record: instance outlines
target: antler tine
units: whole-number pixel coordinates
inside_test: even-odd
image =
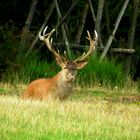
[[[95,40],[98,40],[98,35],[96,31],[97,30],[94,30],[95,36]]]
[[[44,36],[48,28],[48,27],[47,25],[43,31],[43,36]]]
[[[75,62],[87,60],[85,59],[89,59],[87,58],[92,54],[95,49],[95,47],[97,43],[98,38],[98,34],[97,34],[96,30],[94,30],[95,36],[94,41],[92,38],[88,30],[87,33],[87,37],[86,38],[90,41],[90,45],[89,49],[87,53],[84,52],[83,55],[76,59]]]
[[[44,41],[46,44],[48,48],[56,56],[59,57],[60,59],[66,60],[66,58],[60,55],[60,53],[59,52],[57,53],[54,48],[52,48],[52,40],[54,40],[51,38],[52,35],[55,32],[55,29],[54,29],[49,33],[48,34],[45,34],[47,30],[48,26],[45,27],[45,29],[43,30],[43,35],[41,35],[41,33],[42,31],[39,32],[39,38],[40,38],[40,40]],[[51,39],[50,38],[51,38]]]

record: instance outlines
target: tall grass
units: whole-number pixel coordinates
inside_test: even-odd
[[[16,83],[20,82],[27,83],[32,80],[39,78],[45,77],[47,77],[45,78],[50,77],[55,75],[59,69],[60,68],[56,66],[55,63],[48,64],[47,60],[40,60],[40,58],[36,55],[38,54],[35,53],[31,54],[27,57],[23,57],[23,59],[19,58],[19,59],[21,59],[16,62],[19,63],[19,68],[16,69],[12,68],[8,68],[5,73],[4,75],[3,73],[3,81],[7,81],[11,83]]]
[[[79,71],[78,78],[78,82],[81,83],[88,85],[94,85],[98,84],[106,86],[116,86],[123,87],[126,83],[127,85],[127,79],[129,79],[128,75],[125,74],[121,65],[122,64],[117,64],[115,60],[109,60],[105,59],[105,60],[101,62],[99,61],[99,57],[95,56],[92,56],[89,61],[88,64],[83,70]]]
[[[100,59],[96,56],[93,56],[89,59],[88,64],[84,69],[78,71],[78,73],[76,83],[80,84],[81,85],[86,85],[92,86],[98,84],[105,86],[113,86],[123,87],[125,84],[126,86],[126,81],[129,81],[128,75],[126,75],[123,71],[122,67],[120,64],[116,64],[115,60],[107,60],[107,59],[100,63],[99,60]],[[51,77],[55,75],[61,69],[55,64],[57,63],[48,63],[47,60],[40,60],[36,53],[32,53],[34,54],[30,54],[28,57],[18,58],[21,61],[18,61],[19,65],[19,68],[17,69],[11,68],[7,69],[6,73],[2,76],[5,81],[9,81],[13,83],[22,82],[27,83],[32,80],[43,77]]]

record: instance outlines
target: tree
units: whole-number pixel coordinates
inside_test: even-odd
[[[128,35],[127,48],[132,49],[133,47],[135,34],[137,19],[139,11],[139,0],[134,0],[133,11],[133,13],[131,19],[129,31]],[[129,73],[131,64],[132,56],[130,56],[129,58],[128,56],[126,63],[126,67],[127,73]]]
[[[32,19],[33,21],[33,16],[35,12],[38,1],[39,0],[32,0],[32,2],[28,15],[23,29],[21,39],[21,45],[24,45],[28,39],[28,35],[27,35],[29,31],[31,25]]]
[[[81,18],[79,22],[79,26],[75,37],[75,41],[77,45],[81,42],[80,41],[83,30],[85,23],[87,14],[89,9],[89,5],[87,1],[85,1],[85,2],[81,16]]]
[[[101,60],[102,61],[106,55],[107,52],[111,44],[113,39],[118,27],[123,15],[128,4],[129,0],[125,0],[124,4],[117,18],[114,27],[115,25],[115,27],[112,33],[108,39],[108,40],[105,47],[103,52],[102,53],[100,61]]]

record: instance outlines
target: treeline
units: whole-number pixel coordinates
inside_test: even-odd
[[[61,45],[66,50],[70,58],[72,53],[67,51],[75,46],[77,48],[83,45],[87,44],[86,35],[86,31],[89,30],[93,34],[95,29],[99,36],[99,42],[98,42],[100,61],[101,61],[107,56],[113,56],[117,61],[122,62],[127,73],[133,73],[135,79],[139,76],[140,52],[140,41],[139,37],[140,27],[140,17],[139,0],[100,0],[96,1],[90,0],[71,0],[67,1],[61,0],[34,0],[30,1],[26,0],[9,0],[5,1],[3,0],[0,4],[0,66],[0,70],[2,73],[7,66],[14,67],[19,67],[19,63],[15,60],[23,58],[29,55],[34,51],[37,51],[42,57],[48,53],[38,39],[38,31],[43,28],[47,25],[49,31],[54,28],[56,29],[56,33],[53,41],[56,47]],[[122,48],[118,50],[129,49],[128,52],[132,50],[133,53],[129,53],[121,51],[116,52],[110,51],[113,48]],[[74,49],[72,52],[76,51]]]

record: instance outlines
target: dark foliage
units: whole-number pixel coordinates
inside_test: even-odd
[[[38,2],[29,31],[29,33],[27,36],[28,39],[25,45],[23,47],[20,43],[23,27],[25,26],[25,22],[29,12],[32,1],[26,0],[5,0],[7,1],[1,0],[0,5],[0,64],[0,78],[3,72],[4,73],[7,68],[19,69],[22,62],[24,64],[25,62],[18,60],[25,57],[28,50],[35,38],[40,28],[49,12],[49,8],[51,7],[52,1],[50,0],[47,1],[45,0],[38,1]],[[65,27],[69,42],[71,44],[75,43],[75,36],[78,29],[80,25],[79,20],[81,17],[82,12],[85,2],[84,0],[79,0],[75,6],[62,23]],[[116,47],[127,48],[128,32],[131,22],[130,22],[133,10],[134,5],[134,1],[130,1],[122,19],[117,31],[111,47]],[[113,30],[115,21],[119,13],[124,1],[116,0],[108,0],[108,10],[109,22],[109,27],[111,31]],[[92,33],[95,27],[95,23],[94,23],[90,9],[89,9],[84,27],[81,38],[80,44],[88,44],[85,38],[87,29]],[[45,50],[45,47],[41,47],[44,45],[39,41],[38,41],[32,51],[37,51],[37,55],[39,56],[40,61],[45,60],[47,56],[48,62],[53,61],[53,57],[49,51]],[[102,18],[100,31],[102,39],[103,44],[106,44],[108,38],[110,34],[107,28],[106,14],[104,9]],[[76,1],[72,0],[66,1],[58,0],[59,7],[63,18],[72,5]],[[58,22],[62,20],[58,18],[56,9],[55,7],[47,23],[49,30],[56,27]],[[140,52],[140,46],[139,48],[140,42],[139,36],[140,30],[140,15],[139,13],[137,20],[135,39],[133,48],[138,52]],[[136,53],[133,57],[132,63],[137,63],[137,68],[133,64],[130,72],[135,75],[134,79],[138,79],[139,74],[139,70],[140,54]],[[64,41],[61,29],[61,23],[54,37],[55,43],[64,43]],[[98,1],[91,0],[94,9],[96,15],[97,13]],[[118,59],[120,63],[122,61],[125,63],[125,61]],[[139,12],[140,14],[140,9]]]

